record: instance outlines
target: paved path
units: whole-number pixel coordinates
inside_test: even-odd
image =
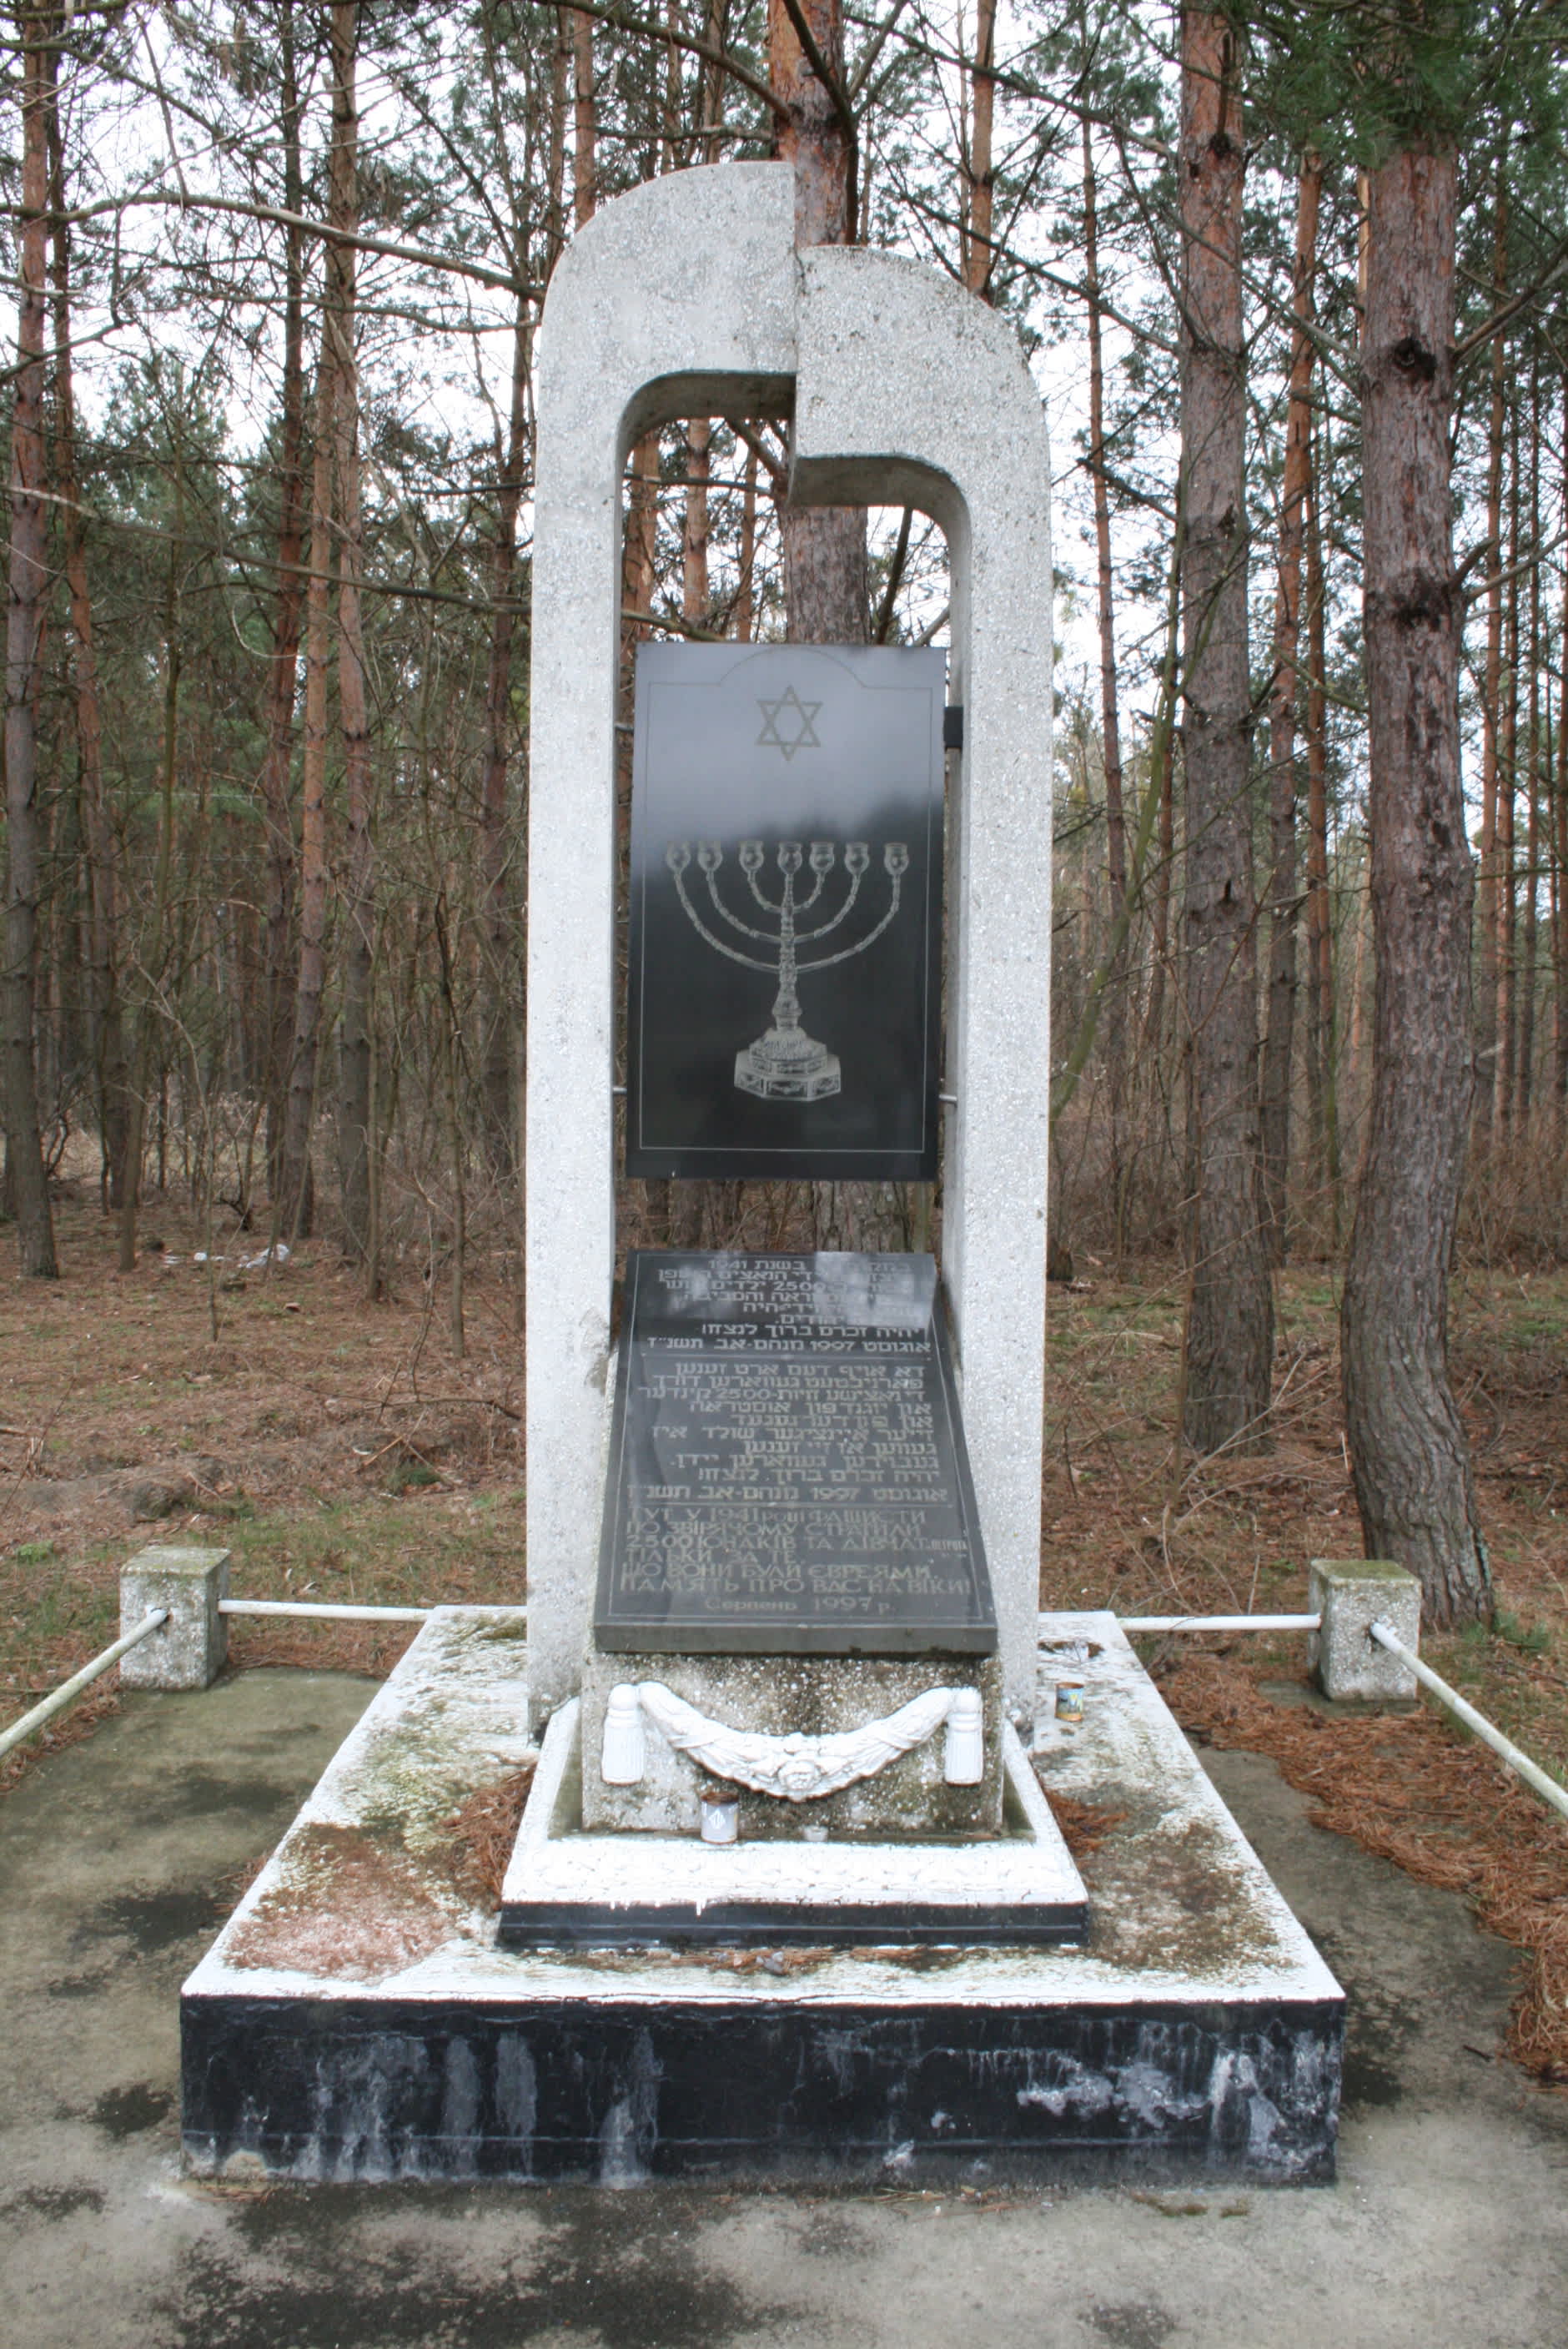
[[[1264,1761],[1205,1755],[1226,1798],[1348,1989],[1353,2013],[1338,2187],[1293,2191],[1078,2189],[1000,2195],[598,2193],[588,2190],[216,2188],[186,2184],[178,2171],[177,1986],[234,1897],[233,1874],[269,1847],[370,1693],[369,1683],[336,1676],[256,1671],[196,1697],[135,1697],[88,1743],[49,1759],[0,1805],[0,2332],[27,2349],[1558,2349],[1568,2344],[1568,2098],[1540,2094],[1493,2054],[1505,2022],[1512,1952],[1475,1930],[1457,1897],[1430,1892],[1304,1821],[1304,1806]]]

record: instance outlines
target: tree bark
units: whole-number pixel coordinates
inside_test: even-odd
[[[1508,546],[1498,561],[1508,580],[1498,728],[1496,848],[1496,992],[1492,1103],[1493,1128],[1505,1133],[1512,1120],[1516,1050],[1517,927],[1516,816],[1518,786],[1520,482],[1518,421],[1513,415],[1509,434]]]
[[[1308,154],[1300,171],[1294,276],[1294,327],[1282,489],[1270,736],[1271,852],[1268,1006],[1263,1067],[1261,1124],[1264,1185],[1274,1261],[1282,1264],[1287,1253],[1292,1078],[1297,988],[1297,930],[1301,908],[1296,838],[1298,789],[1296,732],[1305,508],[1310,476],[1313,289],[1322,169],[1318,157]]]
[[[56,474],[61,506],[67,588],[75,654],[75,706],[83,843],[88,881],[88,1005],[100,1127],[101,1198],[107,1211],[122,1206],[129,1115],[129,1079],[120,988],[120,880],[117,843],[105,792],[102,755],[102,720],[92,607],[88,589],[84,524],[79,501],[71,338],[70,251],[56,80],[57,51],[46,51],[49,164],[52,188],[56,409]]]
[[[1553,953],[1555,968],[1553,1050],[1553,1127],[1559,1148],[1568,1137],[1568,566],[1564,565],[1559,628],[1558,715],[1556,761]],[[1568,383],[1565,379],[1563,395],[1563,469],[1564,482],[1568,485]]]
[[[1185,812],[1184,983],[1189,1049],[1189,1144],[1193,1192],[1190,1220],[1191,1284],[1183,1361],[1182,1429],[1187,1443],[1205,1455],[1223,1445],[1254,1446],[1266,1437],[1274,1352],[1272,1276],[1261,1199],[1254,907],[1249,774],[1251,709],[1247,641],[1247,539],[1243,470],[1245,417],[1241,248],[1244,157],[1236,32],[1220,12],[1189,7],[1182,16],[1182,120],[1180,164],[1183,243],[1181,347],[1182,580]]]
[[[158,994],[170,955],[169,935],[173,864],[183,646],[181,590],[184,559],[185,471],[182,406],[176,404],[170,409],[173,434],[173,527],[169,536],[165,590],[163,719],[157,851],[150,920],[146,924],[135,1010],[124,1185],[119,1214],[118,1264],[121,1272],[129,1272],[135,1265],[148,1102],[152,1081]],[[165,1059],[160,1081],[159,1188],[165,1188],[168,1126],[168,1077]]]
[[[514,846],[510,779],[513,751],[512,661],[516,636],[517,530],[527,461],[527,394],[531,343],[528,297],[520,294],[514,325],[510,415],[497,500],[496,537],[491,567],[493,605],[486,700],[486,754],[481,792],[481,853],[484,936],[490,1000],[483,1050],[483,1086],[487,1133],[492,1167],[503,1178],[516,1172],[517,1137],[514,1091],[514,1040],[521,1025],[522,981],[511,881]]]
[[[272,657],[266,692],[267,744],[259,782],[266,839],[264,911],[262,1088],[265,1107],[268,1189],[275,1199],[279,1182],[291,1037],[292,982],[296,867],[291,786],[304,585],[304,238],[300,230],[285,229],[284,355],[279,461],[278,570]],[[285,209],[298,214],[304,202],[300,133],[302,106],[297,76],[293,0],[285,0],[279,22]]]
[[[315,1119],[321,1005],[325,984],[327,886],[325,782],[331,567],[331,464],[335,371],[325,317],[315,395],[305,632],[305,688],[302,769],[298,955],[279,1190],[274,1205],[274,1222],[289,1240],[308,1235],[314,1220],[313,1132]]]
[[[686,423],[686,481],[683,540],[683,617],[690,626],[709,627],[709,511],[708,492],[711,474],[711,424],[708,419],[692,418]]]
[[[1532,362],[1529,408],[1530,549],[1527,672],[1529,679],[1524,784],[1526,798],[1526,862],[1521,942],[1516,979],[1518,1013],[1515,1111],[1520,1133],[1527,1135],[1532,1105],[1539,911],[1542,787],[1541,688],[1544,655],[1542,635],[1540,473],[1541,426],[1539,361]]]
[[[748,450],[745,470],[740,527],[738,588],[732,624],[734,636],[740,641],[751,641],[755,631],[755,585],[758,460],[755,449]]]
[[[36,705],[40,631],[47,576],[44,488],[44,363],[48,189],[46,42],[51,26],[42,12],[24,10],[15,18],[24,50],[22,114],[23,129],[17,357],[12,431],[5,738],[7,828],[0,1077],[3,1081],[7,1185],[17,1228],[20,1270],[28,1278],[57,1278],[58,1265],[41,1141],[35,1038],[37,909],[40,891]]]
[[[575,228],[582,229],[593,216],[597,204],[597,117],[594,81],[593,18],[578,10],[573,19],[573,208]]]
[[[976,0],[975,52],[970,81],[970,129],[964,166],[964,219],[960,272],[966,288],[989,303],[994,263],[994,180],[993,153],[995,0]],[[1088,119],[1084,124],[1086,179],[1089,169]]]
[[[1463,605],[1451,553],[1449,428],[1452,389],[1457,168],[1453,152],[1398,151],[1369,178],[1370,231],[1362,391],[1365,505],[1364,587],[1368,698],[1370,891],[1377,964],[1370,1123],[1341,1314],[1346,1433],[1367,1555],[1396,1559],[1419,1577],[1429,1619],[1442,1624],[1490,1613],[1490,1574],[1478,1525],[1468,1446],[1447,1373],[1447,1291],[1473,1082],[1470,934],[1474,885],[1461,789],[1458,694]]]
[[[1480,1080],[1476,1088],[1476,1115],[1482,1131],[1491,1129],[1496,1070],[1500,944],[1497,845],[1499,740],[1502,647],[1502,498],[1506,419],[1506,338],[1501,334],[1491,337],[1486,507],[1489,582],[1481,715],[1482,726],[1481,816],[1480,844],[1480,930],[1479,1042]],[[1509,217],[1505,147],[1498,160],[1493,231],[1493,302],[1500,305],[1506,294]]]
[[[1104,439],[1103,343],[1098,237],[1098,196],[1090,128],[1086,117],[1081,134],[1089,374],[1088,461],[1095,516],[1100,683],[1100,715],[1111,922],[1119,923],[1129,886],[1114,611],[1114,579]],[[1125,939],[1107,976],[1106,1074],[1109,1113],[1109,1175],[1118,1251],[1125,1235],[1123,1128],[1127,1093],[1127,954]],[[976,82],[976,129],[980,99]]]
[[[1338,1135],[1334,941],[1329,888],[1326,597],[1322,548],[1323,486],[1329,470],[1317,428],[1310,432],[1311,464],[1305,545],[1308,665],[1306,701],[1307,776],[1307,930],[1309,974],[1307,1056],[1310,1108],[1315,1143],[1317,1175],[1327,1195],[1330,1247],[1337,1256],[1340,1227],[1340,1169]]]
[[[343,1222],[347,1253],[364,1267],[372,1296],[380,1284],[373,1198],[372,997],[376,916],[370,770],[360,592],[363,556],[356,334],[356,279],[355,249],[348,240],[357,229],[359,213],[356,67],[359,0],[334,0],[332,16],[333,127],[329,182],[329,217],[346,234],[327,244],[324,332],[332,352],[334,473],[338,548],[338,698],[344,749],[346,843],[338,1103]]]
[[[840,107],[811,65],[783,0],[768,0],[769,82],[784,104],[778,129],[778,153],[794,167],[797,246],[853,243],[855,237],[854,150]],[[864,643],[869,632],[869,595],[864,513],[860,508],[789,509],[780,508],[787,605],[787,637],[790,642]],[[801,0],[801,14],[838,88],[842,91],[843,42],[841,0]]]

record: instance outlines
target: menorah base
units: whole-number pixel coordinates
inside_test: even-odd
[[[841,1092],[841,1066],[838,1057],[798,1030],[789,1032],[772,1030],[736,1056],[735,1087],[760,1099],[811,1102]]]

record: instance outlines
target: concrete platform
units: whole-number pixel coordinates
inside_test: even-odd
[[[1233,2180],[991,2187],[978,2164],[958,2193],[906,2185],[896,2146],[877,2182],[860,2188],[725,2193],[660,2181],[621,2194],[464,2183],[330,2187],[181,2175],[178,1991],[233,1903],[232,1877],[272,1848],[377,1688],[362,1679],[275,1670],[240,1671],[201,1694],[133,1694],[84,1742],[43,1756],[0,1805],[0,2256],[10,2329],[35,2349],[894,2349],[1037,2338],[1054,2349],[1252,2349],[1274,2339],[1302,2349],[1400,2349],[1446,2340],[1561,2349],[1568,2282],[1568,2096],[1533,2087],[1500,2053],[1519,1955],[1476,1928],[1460,1896],[1428,1888],[1308,1820],[1309,1805],[1264,1759],[1231,1752],[1201,1756],[1273,1876],[1346,1985],[1348,2020],[1336,2186],[1311,2192],[1260,2191]],[[1115,1837],[1080,1862],[1092,1902]]]
[[[183,2143],[193,2170],[315,2178],[854,2179],[882,2175],[893,2154],[911,2179],[1136,2170],[1315,2180],[1332,2176],[1345,2006],[1339,1988],[1251,1852],[1110,1617],[1062,1617],[1054,1630],[1090,1646],[1088,1724],[1042,1759],[1047,1784],[1125,1814],[1085,1948],[511,1951],[498,1946],[496,1916],[465,1898],[448,1822],[465,1794],[516,1767],[526,1712],[526,1653],[505,1610],[441,1609],[416,1640],[182,1993]]]

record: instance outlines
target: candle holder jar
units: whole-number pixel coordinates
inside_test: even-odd
[[[731,1786],[717,1786],[704,1790],[700,1799],[700,1838],[706,1844],[719,1846],[734,1845],[738,1841],[739,1801],[738,1790]]]

